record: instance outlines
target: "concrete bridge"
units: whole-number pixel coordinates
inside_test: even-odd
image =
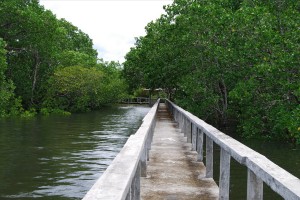
[[[168,100],[164,103],[160,103],[158,100],[145,117],[141,126],[135,134],[130,137],[120,152],[111,164],[82,200],[137,200],[141,199],[146,200],[221,199],[229,199],[230,171],[230,162],[232,158],[247,168],[247,200],[259,200],[263,199],[263,183],[267,184],[270,188],[280,195],[285,199],[292,200],[300,200],[300,180],[275,164],[262,155],[258,153],[216,129],[190,113],[184,110]],[[220,157],[220,168],[219,185],[217,185],[213,179],[213,145],[217,145],[221,148]],[[204,156],[206,165],[202,163]],[[204,139],[206,145],[204,150]]]

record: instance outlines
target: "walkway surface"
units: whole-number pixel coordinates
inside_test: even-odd
[[[191,151],[191,145],[186,142],[187,140],[178,128],[176,123],[172,120],[167,111],[165,104],[160,104],[157,121],[150,153],[150,158],[147,164],[147,177],[141,179],[141,200],[199,200],[218,199],[218,188],[215,182],[210,178],[205,178],[205,167],[202,162],[196,162],[196,157],[197,153],[195,151]]]

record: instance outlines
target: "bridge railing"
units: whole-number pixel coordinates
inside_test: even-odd
[[[179,125],[179,127],[187,138],[188,142],[192,143],[192,150],[197,151],[198,155],[198,161],[203,161],[203,137],[206,136],[206,178],[213,178],[213,147],[214,143],[220,146],[220,165],[219,188],[219,199],[229,199],[230,171],[230,162],[231,158],[235,159],[238,163],[247,167],[247,200],[259,200],[263,199],[263,183],[266,183],[274,191],[285,199],[292,200],[300,200],[300,180],[288,172],[272,162],[264,156],[260,154],[218,130],[192,114],[184,110],[170,101],[166,100],[167,107],[173,116],[175,120]]]
[[[124,146],[120,152],[116,157],[111,164],[102,175],[96,182],[88,192],[82,200],[136,200],[140,199],[140,176],[146,176],[146,162],[149,158],[149,153],[153,136],[153,132],[155,127],[156,121],[156,115],[159,104],[159,98],[154,105],[150,110],[143,120],[142,124],[135,134],[130,136]]]
[[[132,98],[126,98],[122,99],[119,103],[126,104],[150,104],[150,105],[155,103],[158,100],[156,99],[151,98],[153,99],[151,99],[147,97],[136,97]]]

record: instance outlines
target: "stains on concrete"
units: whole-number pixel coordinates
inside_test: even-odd
[[[183,135],[178,128],[176,123],[172,120],[168,113],[164,104],[161,104],[158,112],[158,117],[150,153],[150,159],[147,163],[147,177],[141,179],[141,200],[197,200],[201,199],[205,200],[214,199],[218,199],[218,187],[212,179],[205,178],[205,167],[202,162],[197,162],[196,159],[197,153],[191,150],[191,144],[186,143],[187,139]]]

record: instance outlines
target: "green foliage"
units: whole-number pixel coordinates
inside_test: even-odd
[[[67,21],[63,20],[58,20],[52,12],[44,9],[37,1],[30,1],[13,0],[9,1],[0,1],[0,35],[6,43],[7,57],[7,78],[12,80],[16,87],[15,93],[22,98],[23,107],[29,109],[32,107],[39,108],[46,93],[45,90],[48,78],[52,75],[56,68],[62,65],[64,66],[88,64],[88,66],[94,66],[96,63],[97,54],[92,45],[92,41],[87,35]]]
[[[145,90],[145,88],[139,88],[135,90],[133,94],[133,97],[149,97],[149,91]]]
[[[49,99],[46,100],[46,107],[54,108],[58,108],[63,110],[78,111],[85,111],[90,108],[90,104],[95,102],[91,102],[95,97],[99,90],[99,86],[101,85],[101,81],[103,74],[99,71],[94,68],[90,69],[78,66],[68,67],[58,69],[54,74],[49,80],[49,84],[51,88],[49,88],[48,93]]]
[[[40,111],[41,114],[45,116],[47,116],[51,114],[60,115],[67,116],[71,115],[71,113],[60,109],[54,108],[55,109],[51,108],[42,108]]]
[[[233,121],[238,124],[239,132],[245,137],[281,138],[300,143],[299,137],[300,133],[299,128],[300,79],[299,74],[300,56],[299,1],[253,1],[211,0],[197,1],[175,0],[173,4],[165,7],[166,13],[154,22],[149,23],[146,28],[147,35],[137,39],[135,47],[127,54],[124,66],[124,75],[132,91],[138,88],[145,87],[153,89],[161,87],[167,90],[177,103],[213,124],[223,126]]]
[[[27,111],[22,112],[20,116],[23,118],[31,118],[36,116],[37,114],[36,109],[32,108],[29,110],[25,110]]]
[[[11,80],[7,81],[5,75],[5,74],[7,67],[5,53],[7,52],[4,50],[5,44],[1,37],[0,39],[0,117],[5,117],[11,115],[17,115],[22,111],[21,107],[21,103],[20,99],[16,98],[15,99],[14,91],[15,87],[12,82]]]
[[[102,104],[110,103],[121,97],[126,89],[126,85],[120,75],[121,68],[120,64],[112,62],[98,62],[97,57],[97,51],[93,48],[93,44],[89,36],[66,20],[57,18],[51,11],[44,9],[37,0],[30,1],[19,0],[1,1],[0,0],[0,98],[0,117],[14,115],[20,115],[23,117],[33,117],[40,111],[43,115],[54,114],[61,114],[66,115],[70,113],[66,111],[83,111],[99,108]]]
[[[85,53],[80,52],[71,50],[67,51],[64,51],[57,56],[57,62],[59,67],[64,67],[73,66],[78,65],[76,66],[91,67],[95,67],[97,62],[96,58]]]
[[[3,83],[5,80],[5,74],[4,74],[6,70],[7,67],[5,53],[6,53],[4,49],[5,44],[2,38],[0,38],[0,83]]]
[[[44,102],[44,108],[58,108],[65,111],[76,112],[88,111],[88,110],[100,108],[102,105],[110,103],[115,102],[119,99],[125,90],[125,86],[124,82],[120,78],[115,76],[118,71],[111,73],[113,69],[106,69],[111,72],[108,74],[102,70],[98,68],[87,68],[79,66],[72,66],[57,69],[53,76],[49,80],[49,86],[48,93],[47,97]],[[114,67],[108,66],[106,68],[112,68]]]

